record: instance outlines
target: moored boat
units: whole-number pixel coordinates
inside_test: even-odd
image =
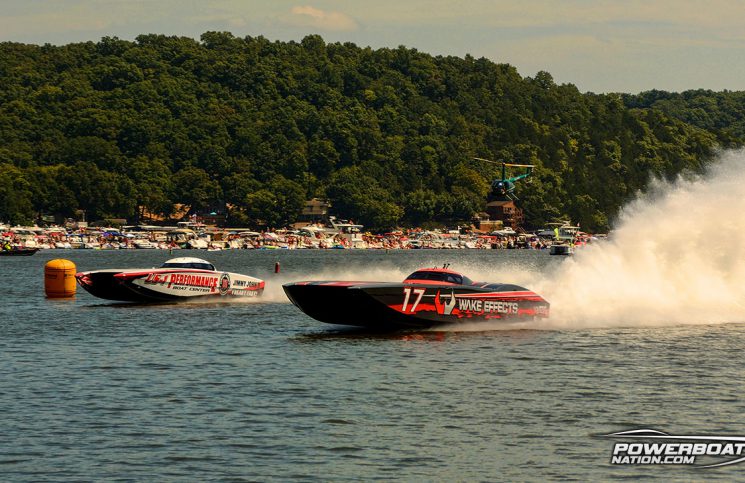
[[[573,255],[573,246],[566,244],[554,244],[549,247],[549,255]]]
[[[0,250],[0,256],[30,256],[35,254],[40,248],[12,248],[10,249],[6,249]]]
[[[442,324],[489,321],[506,322],[548,317],[550,304],[538,294],[521,286],[505,283],[474,282],[464,275],[446,268],[419,269],[400,283],[337,281],[308,281],[285,284],[283,287],[289,299],[306,314],[320,321],[332,324],[358,326],[374,329],[426,328]]]
[[[150,240],[144,239],[137,239],[132,242],[132,245],[137,249],[154,249],[158,248],[157,245],[153,244]]]
[[[158,268],[144,269],[110,269],[77,273],[76,278],[81,287],[96,297],[110,300],[144,302],[182,301],[196,298],[221,297],[255,297],[261,295],[265,284],[263,280],[241,274],[217,271],[213,264],[198,258],[182,257],[168,260]]]

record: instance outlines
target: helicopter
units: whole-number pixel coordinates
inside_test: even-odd
[[[511,200],[518,200],[514,194],[515,186],[515,182],[528,177],[532,172],[535,165],[524,164],[508,163],[475,157],[474,156],[473,160],[486,162],[501,165],[501,178],[497,178],[492,181],[489,197],[491,199],[505,198]],[[525,168],[525,173],[516,176],[507,177],[507,168]]]

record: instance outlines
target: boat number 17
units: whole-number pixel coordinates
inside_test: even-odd
[[[418,288],[404,287],[404,299],[402,308],[402,312],[406,312],[411,297],[412,291],[416,298],[411,306],[410,312],[413,313],[416,309],[420,302],[425,292],[425,288]]]

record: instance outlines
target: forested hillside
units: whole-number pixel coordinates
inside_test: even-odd
[[[716,133],[721,140],[739,145],[745,137],[745,92],[716,92],[709,90],[692,90],[679,93],[675,93],[653,90],[634,95],[627,94],[623,96],[625,104],[631,108],[652,108],[660,110],[670,117],[676,118],[690,124]]]
[[[373,50],[350,44],[326,44],[320,36],[308,36],[300,42],[273,42],[261,37],[237,38],[228,33],[209,32],[199,40],[144,34],[132,42],[111,38],[62,46],[1,43],[0,57],[0,221],[29,222],[40,214],[70,216],[82,208],[90,220],[112,217],[136,219],[142,210],[169,216],[177,203],[188,205],[193,212],[228,208],[233,225],[265,224],[276,227],[295,220],[306,198],[329,198],[337,213],[376,228],[468,220],[483,208],[491,179],[498,175],[498,167],[472,161],[475,156],[537,165],[531,181],[516,188],[530,227],[563,215],[592,230],[603,230],[622,204],[647,183],[651,175],[672,176],[684,169],[700,170],[717,144],[737,145],[743,137],[743,122],[725,116],[706,99],[735,94],[704,93],[694,106],[687,98],[581,94],[574,85],[557,85],[546,71],[525,79],[511,66],[473,57],[436,57],[407,48]]]

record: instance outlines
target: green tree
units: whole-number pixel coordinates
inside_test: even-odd
[[[0,219],[8,221],[13,224],[29,224],[34,218],[34,213],[32,199],[32,189],[30,184],[24,177],[21,169],[11,165],[0,165]]]
[[[194,167],[186,167],[173,174],[173,193],[170,198],[176,203],[184,204],[190,206],[190,211],[196,213],[201,211],[208,207],[211,203],[217,202],[220,198],[221,192],[220,186],[214,181],[210,179],[209,175],[203,169]]]
[[[271,181],[267,188],[258,190],[247,195],[245,199],[245,212],[249,220],[257,225],[276,228],[283,227],[295,221],[303,208],[305,201],[305,191],[301,185],[285,178],[278,174]]]
[[[403,214],[403,209],[394,203],[391,197],[390,192],[379,185],[376,179],[367,175],[358,167],[348,167],[340,170],[335,174],[327,191],[328,196],[337,213],[344,218],[348,218],[366,225],[373,229],[387,229],[397,226]]]

